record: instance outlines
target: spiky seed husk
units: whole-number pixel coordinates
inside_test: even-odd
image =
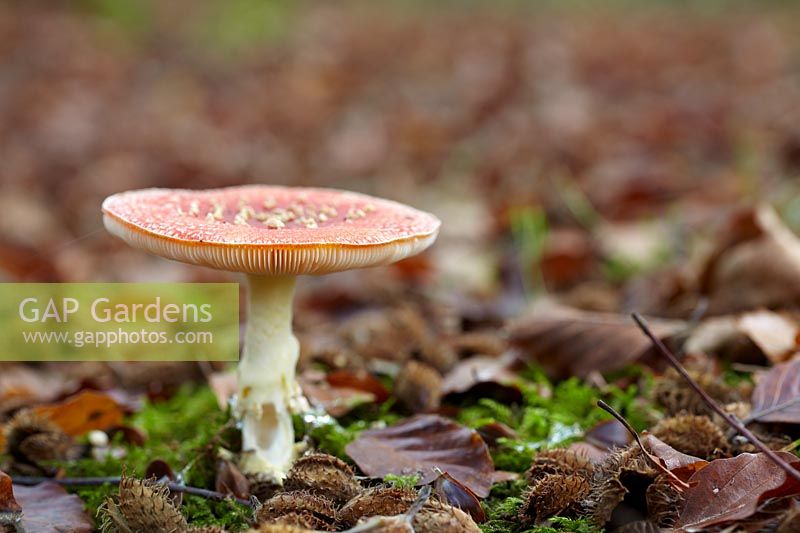
[[[325,497],[339,505],[346,503],[362,491],[362,487],[356,478],[352,469],[343,461],[336,457],[327,454],[315,453],[300,458],[296,461],[288,473],[284,486],[289,491],[306,490],[311,493]]]
[[[730,443],[721,429],[706,416],[690,415],[680,415],[663,419],[651,429],[651,433],[662,441],[681,452],[701,458],[712,459],[728,455],[730,450]]]
[[[261,524],[256,528],[251,528],[247,533],[314,533],[313,531],[302,527],[298,527],[284,524]]]
[[[361,518],[379,516],[392,516],[407,512],[416,499],[417,495],[413,490],[382,486],[369,489],[358,495],[347,503],[339,512],[339,523],[350,528],[358,523]]]
[[[530,485],[548,474],[575,474],[583,476],[588,479],[593,473],[594,469],[594,465],[589,458],[572,450],[562,448],[541,451],[533,458],[532,465],[526,473],[526,477]]]
[[[63,461],[76,458],[78,451],[73,439],[67,435],[53,422],[28,410],[21,410],[4,427],[5,453],[11,456],[15,461],[28,464],[36,464],[42,461]]]
[[[403,515],[395,516],[377,516],[363,519],[357,525],[356,530],[360,533],[415,533],[413,526],[407,518]]]
[[[274,476],[262,473],[258,473],[254,474],[246,474],[246,477],[250,485],[250,491],[251,495],[257,498],[261,502],[265,502],[281,490],[281,486],[275,482]]]
[[[629,491],[623,482],[629,475],[653,480],[659,474],[644,456],[641,450],[635,444],[613,453],[596,469],[591,481],[590,491],[578,506],[578,514],[587,518],[594,524],[598,526],[603,526],[609,521],[614,510],[622,502]]]
[[[144,481],[123,475],[119,488],[119,493],[116,501],[108,499],[103,509],[104,519],[102,531],[148,531],[170,533],[182,533],[188,531],[188,524],[178,509],[173,505],[167,488],[152,481]]]
[[[469,514],[457,508],[438,501],[429,501],[414,517],[412,522],[415,533],[480,533],[480,529]]]
[[[684,494],[674,486],[665,474],[658,476],[654,482],[646,489],[646,499],[648,519],[663,528],[672,528],[677,520],[679,512],[682,507],[684,500]]]
[[[41,433],[33,435],[25,439],[20,443],[19,448],[20,452],[28,459],[32,462],[37,463],[47,461],[65,461],[77,458],[80,451],[71,437],[61,432],[55,433]]]
[[[256,523],[284,523],[288,520],[296,519],[301,523],[291,523],[290,525],[305,527],[304,523],[309,520],[309,517],[314,518],[314,529],[334,531],[337,518],[337,514],[334,504],[326,498],[312,494],[307,491],[280,492],[268,500],[257,510],[255,517]]]
[[[442,376],[434,367],[415,360],[408,360],[394,382],[393,394],[404,406],[415,413],[435,410],[440,406],[441,398]]]
[[[670,416],[684,413],[700,415],[711,415],[711,410],[701,398],[674,369],[670,368],[655,382],[652,393],[654,401],[663,407]],[[740,391],[727,385],[720,377],[709,373],[689,370],[690,376],[713,398],[723,404],[739,401],[743,398]]]
[[[334,525],[319,517],[310,512],[300,511],[302,512],[290,512],[279,517],[271,521],[271,524],[291,526],[316,531],[331,531],[335,530]]]
[[[586,497],[590,490],[590,483],[584,476],[575,474],[545,474],[532,485],[524,495],[524,501],[519,511],[520,520],[528,524],[537,524],[550,517],[563,513]]]

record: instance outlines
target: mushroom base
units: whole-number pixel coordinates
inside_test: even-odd
[[[295,370],[299,354],[299,344],[292,332],[292,310],[295,282],[295,277],[272,277],[248,275],[248,313],[243,353],[238,369],[239,389],[234,411],[241,424],[243,453],[240,467],[245,472],[271,475],[278,483],[284,478],[296,457],[292,413],[308,407],[295,379]]]

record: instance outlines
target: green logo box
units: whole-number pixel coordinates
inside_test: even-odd
[[[0,361],[237,361],[239,356],[239,285],[234,283],[1,283],[0,288]]]

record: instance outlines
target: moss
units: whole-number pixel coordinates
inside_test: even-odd
[[[119,476],[122,472],[141,477],[152,460],[162,459],[175,469],[187,485],[213,489],[216,452],[219,447],[233,448],[237,445],[231,435],[224,431],[229,420],[229,414],[219,409],[214,394],[206,387],[185,386],[167,402],[147,403],[141,411],[130,418],[127,423],[146,432],[149,438],[143,447],[128,445],[116,437],[112,444],[125,452],[123,457],[108,457],[102,461],[86,458],[61,464],[67,477],[92,477]],[[192,525],[220,525],[235,530],[244,529],[251,510],[232,502],[215,502],[192,496],[185,496],[182,511]],[[96,487],[76,487],[71,490],[82,498],[90,514],[94,514],[107,497],[117,492],[115,483]]]
[[[544,448],[562,447],[581,438],[584,431],[609,418],[608,414],[596,407],[596,400],[602,398],[625,416],[638,430],[652,425],[655,411],[644,399],[652,382],[650,374],[640,369],[627,370],[616,378],[632,385],[624,387],[608,386],[598,390],[575,378],[556,384],[550,383],[539,368],[531,367],[521,373],[522,402],[517,405],[506,405],[487,398],[462,404],[457,420],[473,428],[495,421],[507,424],[518,433],[519,439],[500,439],[492,453],[497,469],[522,472],[529,468],[534,452]],[[162,459],[175,468],[188,485],[213,488],[215,458],[218,447],[237,450],[236,432],[231,423],[229,413],[221,411],[212,392],[206,387],[186,386],[168,401],[148,404],[126,422],[145,431],[149,437],[143,448],[124,444],[118,436],[113,444],[124,451],[123,458],[109,457],[102,461],[87,458],[62,464],[65,475],[72,477],[118,476],[124,471],[131,475],[142,476],[148,464],[155,459]],[[323,414],[295,418],[297,433],[311,439],[317,448],[348,461],[344,448],[365,429],[389,425],[401,419],[390,401],[380,405],[363,405],[339,420]],[[526,483],[522,480],[497,484],[483,504],[489,520],[481,526],[484,532],[522,532],[517,527],[516,512]],[[250,510],[233,502],[214,502],[186,495],[182,511],[192,525],[220,525],[234,531],[244,529]],[[78,487],[71,489],[82,498],[91,514],[116,490],[115,484],[96,487]],[[589,533],[594,532],[584,521],[556,518],[545,528],[540,527],[527,531],[571,531]],[[398,486],[413,482],[404,477],[391,477],[387,481]]]
[[[383,481],[395,488],[402,489],[411,489],[415,487],[422,477],[417,473],[405,476],[399,475],[389,474],[384,477]]]
[[[297,435],[304,435],[312,440],[317,449],[338,457],[346,461],[350,461],[345,452],[345,447],[351,442],[363,431],[374,427],[390,425],[401,420],[401,416],[390,411],[394,403],[390,400],[381,405],[368,404],[360,406],[338,420],[324,413],[311,414],[294,418],[295,431]]]
[[[520,405],[505,405],[485,398],[464,406],[459,416],[461,422],[474,428],[495,421],[510,425],[519,435],[519,439],[499,439],[498,444],[491,452],[497,469],[522,473],[529,468],[535,451],[546,448],[562,447],[581,439],[584,432],[610,416],[596,406],[597,399],[603,399],[624,415],[639,430],[651,425],[657,413],[648,403],[642,400],[652,383],[651,375],[639,369],[631,369],[617,377],[634,383],[626,387],[610,386],[599,389],[587,385],[575,377],[556,384],[550,383],[539,368],[531,368],[522,373],[523,380],[521,384],[523,399]],[[578,533],[594,533],[599,530],[584,520],[575,520],[559,517],[552,518],[546,527],[522,528],[517,518],[517,511],[522,502],[521,496],[527,484],[521,479],[496,485],[483,503],[488,519],[480,528],[487,533],[541,533],[557,531],[572,531]],[[541,394],[548,389],[551,394]]]
[[[642,400],[652,380],[640,371],[632,371],[626,377],[637,381],[625,388],[610,385],[601,390],[587,385],[577,378],[571,378],[555,385],[551,384],[539,369],[531,368],[522,373],[524,380],[520,384],[524,398],[520,405],[507,405],[485,398],[464,406],[458,417],[459,421],[474,428],[496,421],[512,427],[519,435],[519,439],[500,439],[499,446],[492,452],[497,469],[524,472],[530,465],[533,452],[543,448],[562,447],[580,439],[585,431],[602,421],[610,419],[610,415],[596,407],[596,400],[603,399],[623,415],[638,429],[646,429],[655,419],[657,413],[648,403]],[[542,390],[550,390],[550,395],[542,394]]]
[[[559,531],[569,531],[577,533],[598,533],[602,531],[585,520],[560,517],[553,517],[548,521],[549,525],[530,528],[521,525],[517,517],[519,509],[524,501],[519,496],[526,487],[526,483],[522,480],[497,484],[492,490],[490,496],[483,504],[488,520],[479,526],[484,533],[547,533]]]

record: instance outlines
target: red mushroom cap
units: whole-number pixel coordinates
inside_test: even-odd
[[[149,189],[126,192],[110,196],[103,203],[104,222],[107,229],[133,246],[170,259],[225,270],[267,275],[290,274],[320,274],[391,263],[418,253],[432,244],[438,233],[440,221],[432,215],[395,202],[350,192],[331,189],[280,187],[255,185],[206,190]]]

